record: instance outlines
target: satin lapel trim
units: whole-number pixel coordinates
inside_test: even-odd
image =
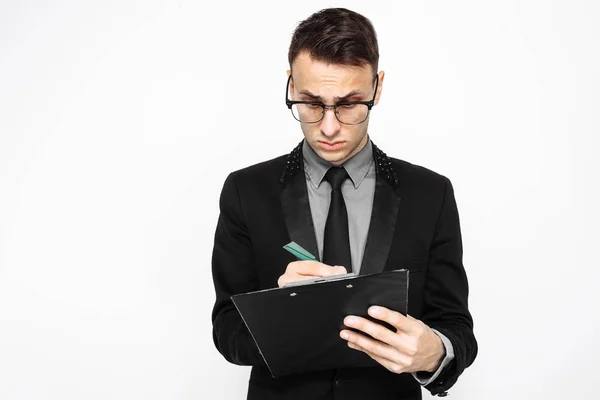
[[[364,255],[359,274],[362,275],[382,272],[385,266],[394,236],[401,201],[401,197],[397,195],[393,187],[388,184],[383,178],[378,175],[376,179],[376,185],[371,218]]]
[[[280,198],[286,225],[290,239],[298,244],[319,259],[319,255],[316,240],[307,189],[305,177],[303,173],[297,173],[286,182],[282,190]],[[282,246],[287,244],[283,242]]]

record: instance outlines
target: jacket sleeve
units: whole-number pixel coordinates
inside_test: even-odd
[[[253,263],[253,254],[252,243],[245,220],[239,197],[235,172],[227,177],[222,190],[219,203],[220,212],[215,233],[212,260],[212,272],[216,298],[212,313],[213,335],[213,340],[217,349],[227,361],[239,365],[265,365],[257,346],[230,297],[235,294],[244,293],[258,289],[255,267]]]
[[[445,177],[445,186],[443,199],[430,249],[430,256],[426,280],[424,297],[424,307],[422,321],[430,327],[439,331],[449,339],[454,351],[454,358],[434,381],[425,386],[433,395],[445,395],[447,390],[454,384],[465,369],[472,364],[477,354],[478,349],[477,344],[473,331],[473,321],[468,308],[468,283],[466,273],[462,263],[463,252],[458,211],[451,182]]]

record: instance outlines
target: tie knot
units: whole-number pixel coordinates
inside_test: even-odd
[[[341,167],[332,167],[326,172],[325,178],[331,185],[333,190],[340,189],[342,184],[349,176],[345,168]]]

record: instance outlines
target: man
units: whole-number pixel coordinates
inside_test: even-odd
[[[431,393],[443,396],[475,358],[477,351],[471,316],[467,308],[468,284],[462,261],[462,247],[458,214],[451,183],[447,178],[421,167],[389,157],[369,139],[368,122],[371,108],[379,102],[384,82],[384,72],[378,72],[378,47],[376,34],[369,20],[357,13],[340,8],[321,10],[299,24],[291,41],[286,102],[303,131],[304,140],[289,154],[231,173],[226,180],[220,198],[220,214],[216,231],[212,266],[216,300],[212,315],[214,341],[218,350],[230,363],[252,366],[247,399],[421,399],[420,385],[424,385]],[[343,323],[356,330],[341,330],[340,336],[353,350],[365,352],[381,365],[377,367],[312,371],[276,379],[272,377],[243,321],[229,298],[235,294],[281,286],[291,281],[348,272],[369,274],[406,267],[410,272],[408,316],[380,307],[371,307],[368,312],[373,318],[390,323],[396,331],[358,316],[348,316]],[[281,246],[293,240],[323,261],[295,261]]]

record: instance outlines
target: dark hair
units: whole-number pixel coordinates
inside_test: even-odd
[[[313,58],[320,61],[333,64],[357,66],[371,65],[374,76],[377,74],[379,54],[376,32],[370,20],[360,14],[344,8],[330,8],[316,12],[305,20],[300,22],[294,32],[289,49],[288,56],[290,67],[297,56],[303,52],[307,52]]]

